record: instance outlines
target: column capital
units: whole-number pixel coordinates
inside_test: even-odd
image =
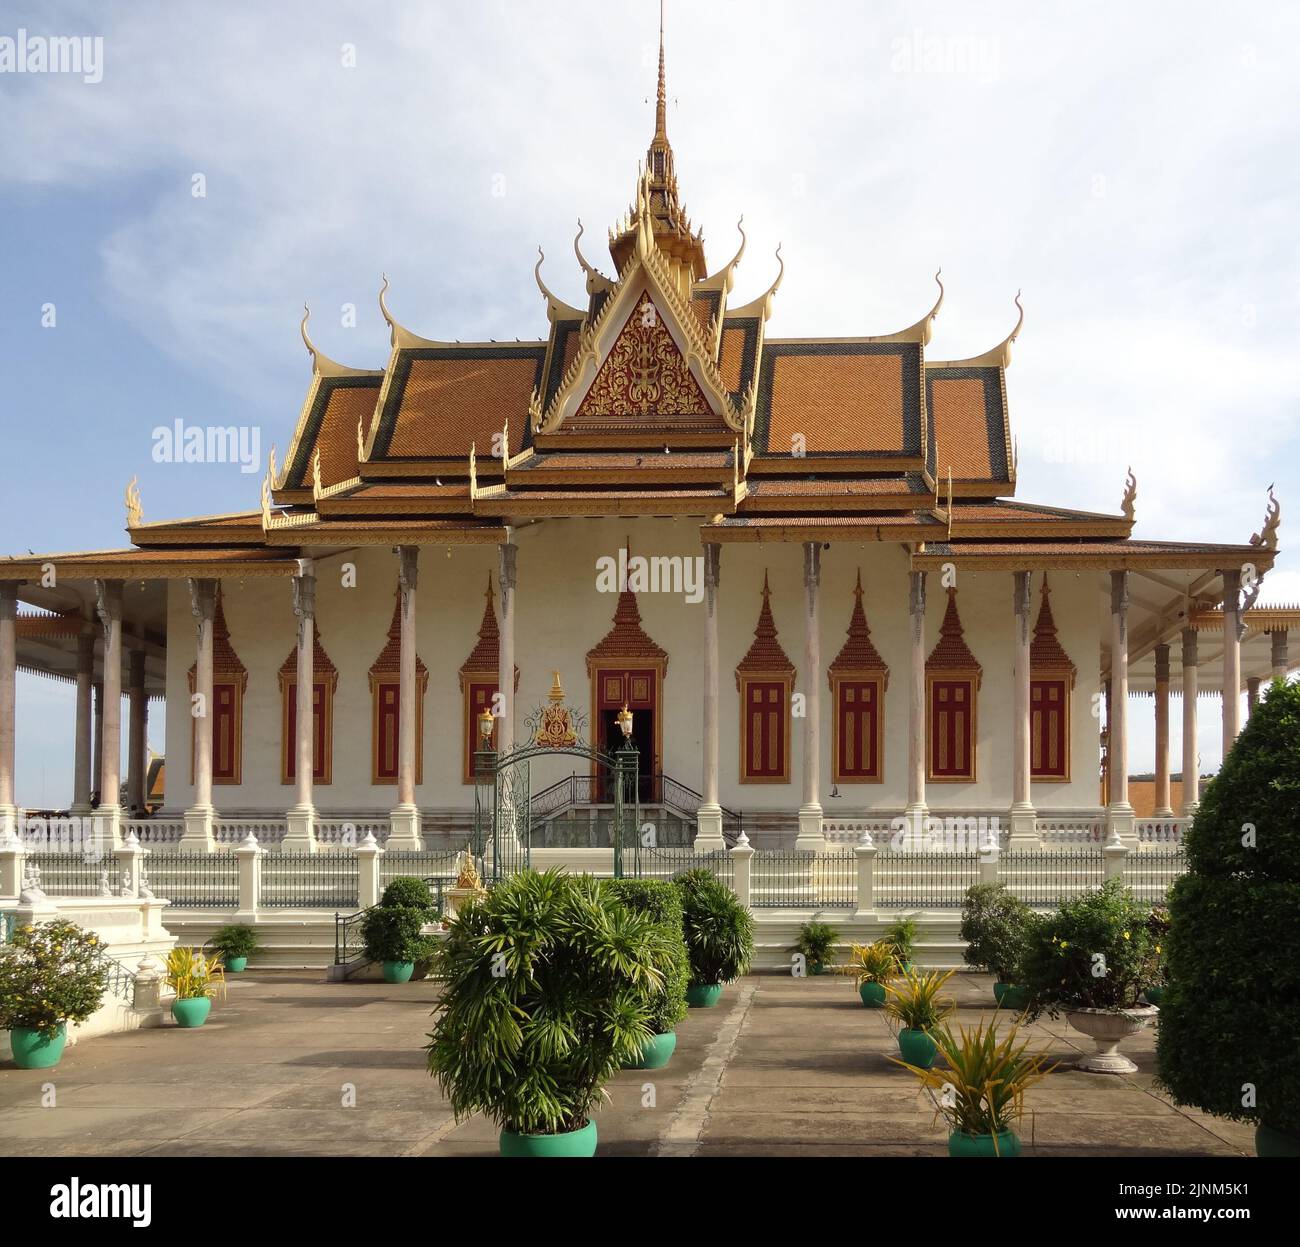
[[[1190,626],[1183,628],[1181,636],[1182,641],[1181,662],[1184,667],[1196,666],[1198,662],[1198,637],[1196,628]]]
[[[518,548],[513,542],[507,541],[499,545],[500,557],[499,581],[502,594],[514,591],[517,583],[517,560]]]
[[[820,581],[820,562],[821,546],[819,542],[812,541],[804,543],[804,584],[806,588],[817,589]]]
[[[909,600],[909,614],[916,616],[924,615],[926,607],[926,571],[910,571]]]
[[[128,682],[129,688],[143,690],[145,678],[145,668],[146,656],[143,650],[131,649],[128,653]]]
[[[703,544],[704,556],[704,587],[708,590],[716,590],[720,583],[720,564],[721,544],[714,542],[707,542]]]
[[[1129,604],[1129,573],[1125,570],[1113,570],[1111,574],[1111,608],[1112,614],[1120,614],[1127,611]]]
[[[111,621],[121,622],[122,616],[123,592],[122,581],[116,580],[98,579],[94,581],[96,589],[96,610],[102,624],[106,629]]]
[[[314,618],[315,610],[315,594],[316,580],[314,572],[314,566],[310,560],[300,560],[300,568],[306,563],[306,567],[291,579],[293,606],[293,612],[300,621]]]
[[[415,591],[418,583],[418,559],[419,547],[412,545],[402,545],[397,547],[399,559],[398,572],[399,586],[404,591]]]
[[[0,581],[0,620],[16,620],[18,598],[17,593],[20,581]]]
[[[191,612],[199,624],[213,620],[215,612],[216,580],[208,578],[192,578],[188,580],[191,602]]]
[[[1288,634],[1286,629],[1277,629],[1270,632],[1271,645],[1270,664],[1274,678],[1285,678],[1287,669],[1289,665],[1288,646]]]
[[[1170,678],[1170,645],[1164,641],[1154,647],[1155,679],[1158,683],[1163,682],[1167,683]]]
[[[1014,609],[1017,616],[1022,616],[1027,619],[1031,610],[1031,581],[1032,573],[1028,571],[1015,571],[1013,575],[1013,597]]]

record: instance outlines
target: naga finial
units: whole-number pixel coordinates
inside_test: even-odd
[[[1122,512],[1126,520],[1131,524],[1135,519],[1135,502],[1137,494],[1137,482],[1131,466],[1127,470],[1125,489],[1121,505]]]
[[[1251,534],[1250,545],[1271,550],[1276,549],[1278,544],[1278,531],[1280,524],[1280,503],[1275,497],[1273,483],[1268,488],[1268,501],[1264,525],[1259,533]]]
[[[138,483],[138,477],[134,475],[126,487],[125,496],[125,502],[128,528],[134,528],[139,526],[143,520],[140,490]]]

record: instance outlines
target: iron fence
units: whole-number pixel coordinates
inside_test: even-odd
[[[875,903],[878,908],[960,908],[970,886],[979,882],[980,853],[974,851],[961,853],[917,851],[883,851],[875,857]]]
[[[998,862],[998,879],[1012,894],[1030,905],[1040,907],[1053,906],[1098,888],[1105,882],[1105,858],[1100,846],[1081,845],[1075,848],[1053,848],[1007,851],[1000,854]]]
[[[380,893],[395,878],[409,876],[420,878],[431,884],[440,881],[454,882],[459,872],[459,859],[466,846],[455,848],[414,851],[387,851],[379,859],[379,879]]]
[[[28,852],[26,856],[26,865],[38,867],[40,888],[49,896],[86,896],[99,895],[106,888],[116,889],[116,863],[110,852],[100,856],[78,852]]]
[[[757,850],[750,862],[750,908],[855,908],[857,901],[856,854],[850,849],[821,853],[798,850]]]
[[[1188,869],[1186,850],[1179,846],[1170,848],[1144,849],[1128,853],[1124,863],[1124,882],[1140,900],[1153,904],[1162,904],[1166,901],[1169,886]]]
[[[734,890],[734,861],[726,850],[699,854],[690,848],[644,847],[635,852],[625,854],[625,862],[636,877],[670,879],[689,870],[701,868],[711,871],[719,880]]]
[[[205,909],[237,909],[239,904],[239,862],[233,852],[194,853],[153,850],[145,859],[144,866],[150,889],[158,896],[170,900],[174,908]]]
[[[335,909],[356,908],[359,903],[358,861],[355,855],[336,852],[314,853],[277,852],[266,854],[261,860],[261,886],[260,905],[270,908],[320,908]]]

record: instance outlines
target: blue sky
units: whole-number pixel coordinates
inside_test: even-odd
[[[590,257],[626,203],[651,128],[656,4],[554,3],[24,3],[4,3],[0,34],[102,35],[103,79],[0,73],[0,407],[7,467],[3,551],[87,549],[121,544],[125,482],[139,475],[147,519],[256,506],[260,479],[233,466],[152,463],[152,430],[172,422],[258,426],[263,450],[287,445],[309,374],[297,329],[303,299],[312,301],[317,345],[348,364],[382,366],[388,345],[375,294],[387,270],[394,313],[416,332],[435,338],[539,337],[545,318],[530,272],[540,242],[554,290],[574,300],[582,289],[570,247],[579,214],[587,222]],[[1274,4],[1232,10],[1206,4],[753,3],[668,1],[669,128],[685,198],[715,261],[730,255],[742,211],[750,243],[734,297],[743,302],[769,284],[779,241],[788,267],[770,332],[779,336],[886,333],[912,322],[933,302],[932,272],[942,264],[948,292],[928,357],[963,358],[999,342],[1014,321],[1013,295],[1022,288],[1028,317],[1008,380],[1021,498],[1116,511],[1129,462],[1138,474],[1138,536],[1237,541],[1259,528],[1271,480],[1287,511],[1300,497],[1298,442],[1300,259],[1292,236],[1300,211],[1300,13]],[[73,714],[68,689],[23,678],[18,798],[32,804],[66,800]],[[1300,574],[1287,554],[1265,584],[1264,600],[1300,600]],[[1133,767],[1150,765],[1149,716],[1136,704]],[[1217,710],[1207,701],[1202,737],[1210,765]],[[40,326],[46,303],[56,305],[57,327]]]

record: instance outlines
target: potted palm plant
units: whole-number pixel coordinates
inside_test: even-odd
[[[901,1058],[909,1065],[929,1069],[933,1064],[938,1050],[932,1033],[955,1010],[955,1001],[940,994],[954,971],[919,974],[905,973],[902,980],[885,984],[888,997],[884,1005],[885,1013],[900,1025],[898,1040]]]
[[[913,918],[900,917],[893,921],[886,929],[880,940],[892,947],[901,972],[906,974],[911,971],[915,945],[918,934],[918,925]]]
[[[807,973],[811,975],[822,975],[830,962],[830,954],[837,937],[835,928],[823,922],[810,921],[803,924],[793,950],[802,955]]]
[[[181,1028],[193,1028],[202,1026],[209,1015],[212,998],[220,991],[224,991],[224,972],[218,957],[207,958],[199,949],[177,946],[169,952],[166,963],[166,983],[176,994],[170,1010],[176,1022]]]
[[[239,973],[245,970],[250,956],[260,950],[260,944],[255,930],[251,926],[240,924],[228,924],[219,928],[210,941],[211,945],[220,956],[225,970],[231,973]]]
[[[965,943],[963,958],[973,968],[990,972],[994,977],[994,996],[998,1005],[1019,1012],[1028,1005],[1028,992],[1019,979],[1022,962],[1037,918],[1029,906],[1000,883],[976,884],[968,889],[963,903],[960,936]]]
[[[840,972],[854,977],[863,1005],[872,1008],[882,1007],[886,998],[886,984],[898,974],[898,962],[893,946],[883,940],[867,945],[851,944],[849,962],[837,968]]]
[[[1000,1040],[996,1023],[981,1023],[972,1029],[960,1027],[955,1035],[947,1026],[939,1026],[933,1033],[939,1059],[935,1067],[920,1066],[898,1058],[889,1058],[911,1071],[932,1094],[938,1110],[949,1126],[949,1156],[1015,1157],[1021,1153],[1021,1141],[1016,1129],[1023,1115],[1025,1091],[1052,1070],[1046,1052],[1030,1053],[1026,1042],[1017,1043],[1018,1029],[1014,1024]]]
[[[674,955],[672,944],[650,914],[625,907],[590,876],[551,871],[513,875],[452,919],[434,962],[445,983],[426,1050],[428,1067],[449,1099],[457,1119],[482,1112],[500,1127],[499,1148],[505,1156],[591,1156],[598,1138],[592,1111],[602,1097],[604,1085],[624,1061],[640,1053],[651,1036],[650,994],[662,988]]]
[[[22,1069],[48,1069],[59,1063],[66,1044],[67,1024],[83,1022],[98,1010],[107,987],[111,966],[98,936],[64,919],[16,928],[9,943],[0,947],[0,1029],[8,1030],[14,1062]]]
[[[1123,1039],[1148,1025],[1159,1012],[1154,1006],[1140,1003],[1142,993],[1158,972],[1157,939],[1148,926],[1149,908],[1137,900],[1118,878],[1111,878],[1100,888],[1065,901],[1035,929],[1025,957],[1025,976],[1030,998],[1027,1016],[1032,1020],[1044,1012],[1054,1018],[1063,1013],[1072,1027],[1093,1039],[1097,1051],[1079,1060],[1077,1067],[1094,1073],[1136,1073],[1137,1066],[1117,1050]]]
[[[679,874],[674,880],[682,899],[685,937],[690,963],[690,984],[686,993],[689,1007],[711,1007],[717,1004],[724,984],[746,973],[753,955],[753,923],[751,914],[740,905],[731,890],[706,869],[698,868]]]
[[[684,937],[683,916],[680,891],[669,880],[625,879],[606,880],[603,885],[606,892],[627,908],[647,915],[655,921],[671,949],[671,958],[665,969],[662,990],[653,987],[648,991],[649,1021],[652,1037],[635,1056],[625,1060],[623,1068],[640,1069],[658,1069],[667,1064],[676,1048],[675,1026],[687,1015],[686,994],[690,978],[690,965]]]

